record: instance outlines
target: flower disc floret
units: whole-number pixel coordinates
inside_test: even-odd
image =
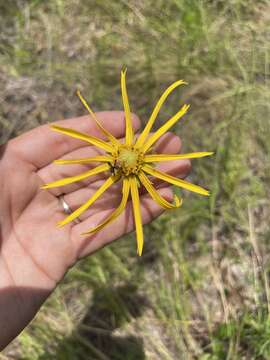
[[[115,173],[120,172],[123,176],[136,175],[139,173],[143,164],[143,154],[137,149],[132,146],[127,145],[124,145],[120,146],[115,154],[112,154],[114,159],[114,160],[112,168],[114,172]]]

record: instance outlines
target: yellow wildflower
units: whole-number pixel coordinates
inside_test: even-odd
[[[182,80],[177,81],[167,88],[158,101],[151,115],[149,120],[141,134],[135,140],[131,120],[131,115],[126,86],[126,71],[121,71],[121,86],[125,117],[126,131],[124,144],[117,139],[103,127],[92,110],[78,91],[78,96],[102,132],[107,137],[108,143],[102,140],[90,135],[78,132],[74,130],[54,125],[50,126],[53,130],[69,136],[80,139],[105,151],[105,155],[96,156],[88,158],[71,160],[56,160],[55,163],[60,164],[76,164],[96,162],[102,163],[95,168],[76,176],[73,176],[46,184],[41,188],[46,189],[66,185],[106,171],[110,171],[111,175],[91,198],[62,221],[57,224],[60,226],[67,224],[77,218],[93,204],[110,186],[118,181],[122,180],[122,199],[118,207],[110,214],[106,220],[83,234],[92,234],[98,231],[111,222],[123,212],[130,196],[132,201],[134,220],[136,229],[137,241],[137,252],[141,256],[143,248],[143,233],[138,186],[143,185],[152,198],[161,206],[166,209],[170,209],[179,207],[183,201],[174,195],[174,203],[171,203],[166,200],[156,191],[148,177],[150,175],[174,185],[204,195],[209,195],[209,191],[197,185],[192,184],[182,179],[177,178],[160,171],[154,168],[153,163],[171,160],[197,158],[211,155],[214,152],[201,152],[182,154],[152,154],[150,151],[155,142],[164,134],[187,112],[189,105],[183,105],[180,110],[155,132],[151,135],[150,132],[159,112],[161,107],[168,96],[176,87],[186,83]]]

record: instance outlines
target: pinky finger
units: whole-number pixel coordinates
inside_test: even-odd
[[[122,236],[134,230],[134,223],[131,200],[129,201],[123,213],[111,223],[97,233],[86,236],[81,234],[96,226],[107,218],[114,209],[103,211],[98,213],[76,225],[72,229],[72,241],[77,253],[77,258],[79,259],[89,255]],[[164,209],[154,201],[150,197],[147,193],[140,197],[141,211],[143,224],[147,224],[163,213]],[[173,199],[172,191],[168,186],[159,190],[157,192],[168,201],[172,201]],[[134,237],[134,244],[130,244],[136,248],[136,237]]]

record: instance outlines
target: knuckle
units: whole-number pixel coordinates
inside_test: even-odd
[[[134,127],[138,129],[138,127],[139,129],[141,125],[141,121],[138,115],[134,113],[131,113],[131,117],[132,121]]]

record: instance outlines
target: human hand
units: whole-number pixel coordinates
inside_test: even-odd
[[[90,164],[58,165],[51,163],[56,159],[82,158],[97,155],[98,149],[83,142],[52,131],[48,125],[43,125],[11,140],[0,148],[0,186],[1,190],[0,217],[0,349],[4,347],[29,323],[45,300],[70,267],[79,259],[96,251],[112,241],[133,230],[133,221],[130,202],[120,217],[93,236],[82,236],[81,233],[90,229],[103,220],[121,201],[121,189],[119,183],[113,186],[80,217],[80,223],[70,223],[60,229],[55,224],[66,217],[58,197],[63,194],[66,202],[72,210],[76,209],[94,193],[104,179],[101,174],[63,187],[46,190],[39,189],[42,184],[78,174],[94,166]],[[124,112],[102,112],[97,115],[103,125],[117,138],[124,137]],[[103,136],[88,115],[83,117],[60,121],[54,124],[78,130],[102,138]],[[141,197],[141,209],[143,222],[148,223],[164,211],[145,192]],[[157,166],[162,170],[178,177],[184,177],[190,169],[190,160],[179,160]],[[157,152],[178,153],[180,148],[180,139],[172,134],[165,134],[156,145]],[[155,185],[161,185],[160,194],[168,200],[172,200],[171,189],[157,181]],[[137,117],[133,115],[133,127],[135,131],[139,130],[140,123]]]

